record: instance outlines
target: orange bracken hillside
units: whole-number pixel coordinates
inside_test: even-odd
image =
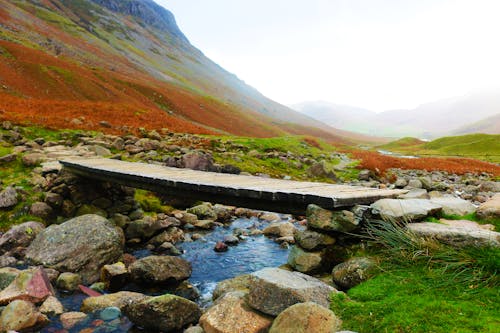
[[[401,158],[383,155],[377,152],[367,151],[358,151],[352,153],[355,158],[362,160],[358,168],[369,169],[383,176],[388,169],[397,168],[411,170],[411,169],[433,171],[444,171],[457,174],[476,173],[480,173],[485,172],[497,177],[500,176],[500,166],[490,163],[472,159],[460,158],[432,158],[428,157],[424,158]]]

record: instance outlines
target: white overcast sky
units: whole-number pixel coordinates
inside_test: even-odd
[[[413,108],[419,104],[483,89],[497,89],[500,76],[500,0],[154,0],[173,12],[181,29],[192,43],[214,61],[269,97],[283,104],[292,104],[304,101],[321,100],[367,108],[376,111],[400,108]]]

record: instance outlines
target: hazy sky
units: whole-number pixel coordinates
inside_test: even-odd
[[[500,75],[500,0],[155,0],[173,12],[181,29],[192,43],[213,60],[272,99],[284,104],[291,104],[308,100],[322,100],[367,108],[377,111],[399,108],[412,108],[419,104],[484,88],[498,87]]]

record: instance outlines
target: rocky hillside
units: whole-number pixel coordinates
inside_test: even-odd
[[[104,1],[100,0],[52,0],[2,1],[0,6],[0,117],[5,120],[34,123],[59,128],[103,129],[113,133],[125,132],[141,127],[198,133],[226,133],[264,137],[290,133],[320,136],[330,141],[348,143],[352,134],[335,130],[269,99],[210,60],[194,47],[177,27],[173,14],[150,0]]]
[[[391,137],[414,136],[422,138],[434,138],[447,135],[476,133],[495,134],[500,134],[500,95],[496,92],[481,92],[458,97],[446,99],[430,103],[423,104],[414,109],[408,110],[394,110],[377,113],[364,109],[325,102],[306,102],[292,106],[294,109],[334,127],[366,134]]]

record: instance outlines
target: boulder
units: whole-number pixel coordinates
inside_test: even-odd
[[[148,241],[148,244],[152,244],[155,246],[159,246],[164,243],[167,242],[174,244],[184,240],[184,233],[182,229],[175,227],[170,227],[166,230],[165,230]]]
[[[182,156],[180,165],[184,168],[187,168],[195,170],[206,171],[210,171],[214,168],[212,155],[208,154],[204,154],[199,152],[192,152],[186,154]]]
[[[268,333],[334,333],[339,330],[340,330],[342,322],[332,311],[313,302],[306,302],[304,303],[299,303],[291,306],[279,314],[274,321]]]
[[[133,292],[127,291],[122,291],[114,293],[99,296],[89,297],[84,299],[80,310],[85,313],[88,313],[104,309],[110,307],[116,307],[123,311],[126,305],[134,303],[145,298],[146,296],[140,293]]]
[[[26,222],[12,227],[0,237],[0,253],[5,253],[15,248],[20,247],[28,247],[35,238],[39,232],[45,228],[43,224],[36,222]]]
[[[281,220],[280,216],[278,214],[269,212],[266,212],[259,215],[259,219],[270,222],[279,221]]]
[[[323,233],[320,233],[313,230],[306,230],[302,231],[297,231],[295,234],[295,239],[298,244],[304,249],[310,251],[315,251],[320,250],[327,246],[335,244],[336,240],[332,237]]]
[[[469,226],[453,226],[442,224],[427,222],[422,223],[411,223],[407,225],[408,230],[417,235],[417,236],[433,238],[443,243],[456,247],[461,247],[478,246],[476,247],[487,246],[500,247],[500,233]]]
[[[265,268],[265,269],[252,273],[252,277],[247,300],[251,307],[269,315],[276,316],[284,310],[293,304],[311,301],[328,308],[330,301],[330,293],[337,291],[330,286],[316,278],[297,272],[292,272],[276,268]]]
[[[44,154],[40,153],[30,153],[22,156],[22,162],[24,165],[29,167],[36,166],[46,160],[46,156]]]
[[[296,270],[303,273],[312,273],[320,271],[322,268],[323,259],[323,255],[321,251],[313,252],[304,251],[301,247],[297,246],[292,246],[288,258],[288,264]]]
[[[217,214],[214,209],[212,205],[209,203],[204,203],[187,209],[187,213],[193,214],[197,216],[197,218],[201,220],[206,219],[214,221],[218,218]]]
[[[146,217],[130,222],[127,227],[126,232],[126,238],[131,239],[135,238],[148,239],[173,225],[173,221],[168,219],[156,219],[147,215]]]
[[[64,329],[69,330],[79,323],[87,319],[87,315],[85,313],[79,312],[68,312],[61,314],[59,318]]]
[[[124,263],[120,262],[110,265],[104,265],[101,271],[101,281],[105,283],[107,289],[111,291],[117,291],[127,283],[129,277],[129,273]]]
[[[355,257],[357,258],[352,258],[345,262],[335,266],[332,271],[332,275],[333,281],[336,285],[344,289],[349,289],[367,280],[372,277],[377,271],[377,266],[375,261],[369,258],[365,257]]]
[[[313,177],[324,177],[334,180],[338,179],[334,171],[330,168],[326,162],[327,161],[322,161],[320,162],[315,162],[307,171],[308,175],[312,176]]]
[[[500,193],[497,193],[489,200],[480,205],[477,211],[477,215],[481,218],[486,219],[500,218]]]
[[[40,307],[40,312],[45,315],[49,316],[53,316],[62,314],[64,312],[64,308],[60,301],[55,297],[53,296],[49,296],[43,303]]]
[[[18,201],[17,197],[18,197],[17,191],[12,187],[9,186],[4,190],[0,192],[0,209],[5,208],[9,208],[14,206],[17,205]]]
[[[213,300],[215,300],[228,293],[237,291],[240,292],[248,293],[251,279],[251,274],[244,274],[246,275],[241,275],[233,278],[224,280],[218,283],[214,291],[212,296]]]
[[[172,332],[176,332],[191,324],[197,323],[201,315],[201,311],[198,305],[193,302],[178,296],[166,294],[161,296],[153,297],[149,297],[130,304],[124,308],[124,312],[130,320],[130,321],[146,330],[153,331]]]
[[[274,222],[262,230],[265,235],[270,235],[282,237],[293,236],[296,229],[294,225],[292,223],[288,222]]]
[[[76,291],[82,282],[81,278],[78,274],[69,272],[64,272],[58,276],[56,283],[57,288],[62,290],[69,291]]]
[[[16,300],[24,300],[33,303],[41,303],[50,296],[54,296],[55,293],[45,272],[41,267],[37,268],[21,271],[9,285],[0,292],[0,305],[4,305]]]
[[[423,199],[409,199],[405,200],[395,199],[381,199],[371,205],[372,213],[379,215],[385,219],[406,222],[421,220],[430,215],[434,215],[442,211],[442,207],[439,205],[431,202],[431,201]]]
[[[21,271],[15,268],[11,267],[2,267],[4,268],[0,268],[0,290],[2,290],[9,286],[21,272]]]
[[[6,306],[0,317],[0,332],[15,331],[19,331],[28,329],[32,329],[38,326],[48,323],[48,318],[37,310],[33,304],[29,302],[21,300],[15,300]]]
[[[325,231],[350,232],[356,229],[359,225],[359,221],[355,217],[354,213],[350,211],[345,210],[339,211],[332,211],[324,209],[314,204],[310,204],[307,208],[306,214],[309,227]]]
[[[240,292],[230,292],[221,297],[218,301],[203,314],[200,319],[200,324],[206,333],[232,333],[236,332],[247,333],[257,333],[266,332],[273,322],[271,317],[257,312],[250,308],[244,301],[244,293]]]
[[[30,214],[34,216],[39,217],[44,220],[48,219],[52,214],[53,210],[51,206],[44,202],[36,202],[31,205],[29,212]]]
[[[456,215],[461,216],[473,213],[476,211],[476,207],[469,201],[458,198],[450,197],[443,197],[439,198],[432,198],[430,201],[442,207],[442,212],[447,215]]]
[[[185,260],[174,256],[149,256],[136,261],[129,266],[129,269],[132,279],[137,282],[147,284],[163,284],[180,282],[190,277],[192,272],[191,264]]]
[[[426,189],[412,189],[411,190],[404,194],[399,195],[398,198],[401,199],[429,199],[429,195]]]
[[[41,232],[38,235],[28,248],[26,255],[26,259],[33,263],[38,264],[61,271],[79,273],[84,283],[89,284],[97,280],[102,266],[116,262],[123,255],[124,236],[122,230],[101,216],[95,215],[84,215],[68,221],[60,225],[52,225]]]

